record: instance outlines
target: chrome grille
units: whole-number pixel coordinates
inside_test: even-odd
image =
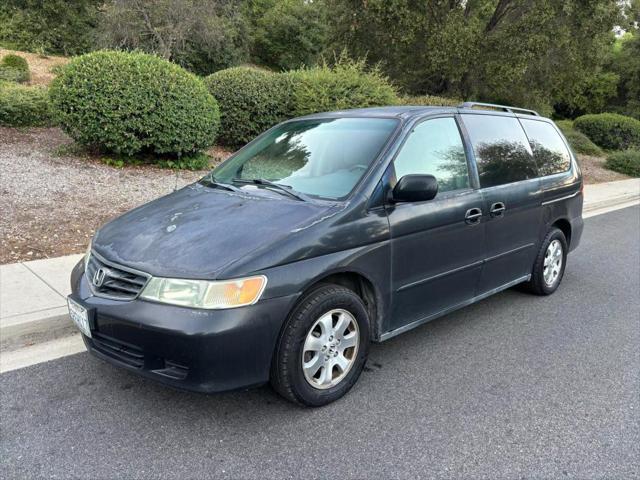
[[[136,298],[146,284],[150,276],[144,273],[122,266],[115,264],[104,259],[94,252],[91,252],[87,265],[86,272],[87,279],[93,293],[98,296],[120,300],[131,300]]]

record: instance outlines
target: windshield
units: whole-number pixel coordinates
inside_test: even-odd
[[[259,179],[273,182],[309,196],[332,199],[343,199],[349,194],[381,150],[398,123],[396,119],[372,118],[340,118],[336,119],[317,119],[288,122],[278,126],[213,170],[213,176],[217,182],[241,185]]]

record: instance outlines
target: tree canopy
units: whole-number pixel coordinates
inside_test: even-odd
[[[345,50],[352,59],[364,61],[390,78],[406,95],[430,95],[516,104],[567,117],[593,112],[612,111],[640,116],[640,102],[640,0],[386,0],[78,0],[70,3],[59,0],[6,0],[0,7],[0,44],[12,48],[68,54],[74,54],[103,47],[145,51],[173,61],[203,76],[229,66],[253,64],[279,71],[315,66]],[[616,40],[613,31],[616,26],[626,30],[628,34]]]

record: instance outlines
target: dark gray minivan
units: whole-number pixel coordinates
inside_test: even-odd
[[[85,257],[72,271],[69,310],[92,354],[116,365],[179,388],[211,393],[268,383],[286,398],[313,407],[339,399],[354,385],[365,365],[370,342],[386,340],[449,312],[521,283],[540,296],[554,293],[562,279],[568,252],[577,247],[582,233],[582,177],[572,151],[553,122],[527,109],[467,102],[459,107],[385,107],[317,114],[285,122],[268,130],[196,183],[133,210],[103,226],[95,236]]]

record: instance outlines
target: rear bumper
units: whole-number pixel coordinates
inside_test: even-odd
[[[154,303],[140,300],[126,301],[113,300],[92,296],[80,262],[74,269],[72,276],[72,297],[89,310],[92,338],[83,337],[89,353],[110,363],[177,388],[205,392],[218,392],[258,385],[268,381],[271,361],[280,329],[297,295],[264,300],[251,306],[227,310],[199,310]]]

